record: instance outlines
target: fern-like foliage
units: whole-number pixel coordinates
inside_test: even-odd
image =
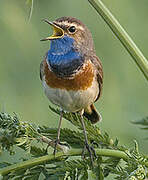
[[[132,123],[137,125],[141,125],[141,129],[143,130],[147,130],[148,132],[148,117],[146,117],[140,120],[134,121]],[[145,138],[148,139],[148,137]]]
[[[148,117],[146,117],[141,120],[135,121],[132,123],[137,124],[142,126],[142,129],[147,130],[148,130]]]
[[[90,179],[94,180],[98,179],[101,180],[113,173],[115,179],[121,180],[126,179],[132,180],[133,179],[146,179],[147,175],[148,161],[147,157],[139,153],[136,141],[133,149],[129,149],[119,145],[119,141],[117,139],[113,140],[107,133],[102,133],[99,127],[93,125],[85,118],[85,124],[88,136],[89,143],[96,149],[96,157],[94,161],[94,166],[92,166],[89,156],[86,152],[85,159],[82,159],[81,154],[82,151],[76,154],[76,150],[83,149],[84,143],[84,137],[80,121],[80,117],[79,114],[69,113],[65,112],[63,116],[66,120],[70,121],[73,125],[77,127],[77,130],[72,130],[67,128],[61,129],[61,148],[63,151],[63,147],[68,147],[69,152],[65,153],[59,151],[55,157],[50,152],[45,150],[48,143],[52,146],[52,141],[53,143],[55,139],[57,134],[57,129],[44,126],[40,126],[26,122],[21,122],[17,115],[15,114],[12,116],[6,113],[0,113],[0,145],[2,151],[7,151],[13,156],[14,156],[16,148],[21,150],[22,154],[21,161],[15,163],[17,164],[12,164],[9,162],[0,162],[0,173],[4,179],[23,179],[27,180],[38,179],[45,179],[56,180],[61,179],[66,180],[71,179],[76,180],[80,179],[85,180]],[[58,114],[60,113],[60,111],[51,107],[50,108],[52,111]],[[26,151],[29,155],[24,159],[23,152],[25,155]],[[124,158],[120,156],[120,152],[124,154]],[[107,151],[107,154],[104,155],[103,151]],[[97,154],[98,151],[101,154]]]

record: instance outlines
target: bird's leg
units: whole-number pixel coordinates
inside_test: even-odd
[[[84,154],[85,149],[87,149],[90,155],[90,157],[92,165],[93,165],[93,156],[92,151],[95,151],[93,150],[95,149],[92,150],[92,149],[88,143],[87,133],[86,130],[83,117],[83,109],[80,113],[80,115],[81,119],[80,117],[82,127],[83,129],[84,136],[85,140],[85,144],[83,152]]]
[[[59,125],[58,126],[57,139],[55,141],[55,145],[53,154],[55,155],[56,154],[56,150],[58,143],[59,145],[60,139],[60,133],[61,125],[63,114],[63,110],[61,110],[60,117]]]

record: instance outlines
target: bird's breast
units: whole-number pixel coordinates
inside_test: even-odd
[[[96,99],[98,95],[99,91],[99,87],[95,77],[94,74],[93,66],[92,66],[91,62],[87,62],[76,75],[72,78],[71,79],[67,78],[60,78],[55,75],[48,67],[48,66],[45,60],[44,63],[44,75],[43,80],[42,80],[45,93],[49,100],[53,103],[59,106],[64,110],[72,112],[76,112],[85,108],[89,105],[93,103]]]
[[[54,88],[64,89],[68,91],[73,90],[73,91],[80,90],[85,90],[91,86],[94,78],[94,71],[92,63],[89,61],[83,64],[83,65],[76,74],[75,74],[71,77],[67,78],[69,77],[64,78],[58,77],[55,73],[51,71],[45,59],[44,64],[44,71],[45,79],[46,83],[49,87]]]

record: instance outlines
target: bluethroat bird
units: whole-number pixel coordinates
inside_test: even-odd
[[[54,104],[61,108],[61,112],[57,135],[56,146],[55,144],[54,155],[56,151],[56,147],[60,140],[60,130],[63,112],[66,111],[75,113],[80,112],[81,122],[83,129],[85,140],[85,146],[88,150],[92,157],[91,149],[88,143],[87,135],[84,122],[83,117],[84,116],[93,123],[95,123],[101,119],[101,115],[97,112],[93,103],[99,99],[102,92],[103,80],[103,74],[102,65],[99,59],[96,55],[93,41],[92,36],[90,32],[86,26],[79,20],[75,18],[71,17],[61,17],[52,22],[51,22],[46,19],[43,20],[53,27],[53,35],[40,41],[45,41],[50,40],[50,48],[46,54],[44,59],[41,63],[40,68],[40,76],[45,93],[49,100]]]

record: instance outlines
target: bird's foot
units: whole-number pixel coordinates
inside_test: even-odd
[[[69,144],[68,144],[65,142],[60,142],[60,140],[58,139],[54,140],[53,140],[48,143],[46,150],[46,154],[49,154],[47,153],[48,151],[49,146],[53,147],[54,151],[53,152],[54,157],[56,153],[59,149],[59,151],[63,151],[63,153],[67,153],[68,152],[70,148]]]
[[[57,149],[57,147],[60,143],[60,139],[57,139],[53,141],[54,143],[54,148],[53,155],[55,156]]]
[[[58,144],[60,144],[60,140],[58,139],[54,140],[53,140],[49,142],[46,148],[46,154],[48,151],[49,146],[52,146],[54,148],[53,155],[57,154],[56,153]]]
[[[82,152],[82,157],[85,158],[85,154],[86,150],[88,151],[90,158],[92,166],[93,166],[95,158],[97,157],[96,154],[95,149],[90,145],[86,142],[85,141],[85,145],[84,148]]]

